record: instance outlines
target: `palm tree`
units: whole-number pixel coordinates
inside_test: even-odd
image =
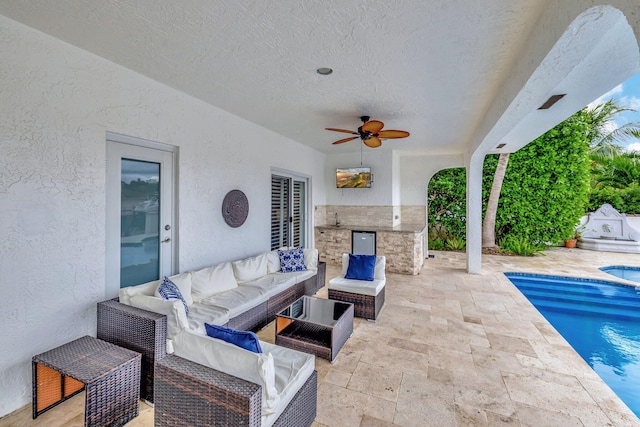
[[[625,112],[635,112],[635,110],[618,105],[613,99],[611,99],[602,104],[598,104],[590,108],[585,108],[590,125],[589,137],[592,154],[599,154],[611,157],[622,153],[622,148],[617,144],[632,138],[640,139],[640,123],[636,122],[628,122],[617,128],[614,119],[616,115]]]
[[[498,162],[494,176],[483,222],[482,229],[482,246],[488,248],[492,248],[496,246],[495,237],[495,226],[498,204],[502,185],[509,159],[510,153],[500,153]]]
[[[640,155],[633,153],[623,153],[611,158],[600,155],[592,155],[592,159],[596,164],[594,168],[596,172],[592,185],[599,187],[607,186],[617,188],[625,188],[629,186],[633,183],[640,183]]]

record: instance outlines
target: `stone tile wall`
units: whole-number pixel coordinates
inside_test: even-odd
[[[316,225],[335,224],[335,214],[337,211],[341,224],[346,225],[381,227],[390,227],[402,224],[411,224],[426,225],[426,206],[357,206],[335,205],[316,205],[314,208],[314,220]]]
[[[350,229],[336,230],[320,230],[316,228],[315,231],[315,244],[317,249],[318,249],[320,261],[323,261],[333,265],[341,265],[342,253],[351,253],[351,235],[352,231]]]
[[[328,224],[332,225],[335,224],[335,213],[338,212],[340,223],[344,225],[359,226],[382,227],[389,227],[393,226],[394,210],[393,206],[363,206],[325,205],[325,222],[317,222],[317,216],[315,224],[321,225]]]
[[[317,225],[323,225],[327,224],[327,213],[326,206],[324,205],[315,205],[314,208],[314,224]]]
[[[424,262],[424,253],[422,247],[423,242],[421,237],[424,233],[376,232],[376,253],[386,257],[386,268],[388,272],[414,275],[418,274]]]
[[[426,206],[422,205],[421,206],[417,206],[401,205],[401,217],[402,223],[407,224],[411,224],[426,225]]]

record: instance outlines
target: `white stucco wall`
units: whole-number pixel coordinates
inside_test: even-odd
[[[464,160],[462,155],[458,154],[448,154],[431,156],[425,155],[405,155],[400,157],[401,183],[402,181],[401,193],[402,204],[418,206],[426,204],[427,192],[428,184],[433,175],[439,171],[444,169],[456,167],[464,167]]]
[[[336,189],[335,175],[336,167],[357,167],[361,165],[361,153],[327,154],[326,165],[326,205],[368,206],[393,206],[394,197],[393,192],[394,185],[393,162],[393,153],[389,150],[364,148],[362,159],[362,166],[371,167],[374,180],[370,188],[350,189]]]
[[[278,167],[311,176],[313,204],[325,205],[325,155],[102,59],[0,16],[0,170],[0,281],[3,297],[0,302],[0,417],[31,401],[31,356],[86,334],[95,335],[96,303],[105,297],[105,135],[108,131],[178,146],[179,264],[180,272],[257,253],[269,249],[270,167]],[[246,224],[236,230],[226,226],[221,216],[221,202],[227,191],[237,188],[246,192],[251,207]]]

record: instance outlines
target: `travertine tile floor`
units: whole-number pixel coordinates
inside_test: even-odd
[[[431,252],[436,257],[428,260],[418,276],[388,274],[385,305],[376,323],[356,319],[352,336],[332,364],[322,359],[315,359],[319,374],[317,419],[313,426],[537,426],[640,426],[640,421],[614,394],[502,274],[507,270],[616,280],[597,269],[606,265],[640,266],[640,255],[608,253],[561,248],[545,252],[547,256],[523,257],[483,256],[483,274],[467,275],[465,253]],[[32,421],[30,405],[0,420],[0,426],[44,425],[49,426],[82,426],[83,397],[77,397]],[[153,409],[142,403],[140,415],[127,426],[153,426]],[[259,332],[261,339],[274,342],[273,325]],[[338,267],[329,265],[327,279],[337,275]],[[326,297],[326,287],[318,296]]]

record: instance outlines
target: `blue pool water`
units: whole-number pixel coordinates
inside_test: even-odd
[[[616,277],[640,283],[640,267],[616,266],[610,266],[599,268],[603,271]]]
[[[521,291],[555,328],[636,415],[640,416],[640,289],[605,281],[565,277],[514,273],[505,273],[511,282]]]

